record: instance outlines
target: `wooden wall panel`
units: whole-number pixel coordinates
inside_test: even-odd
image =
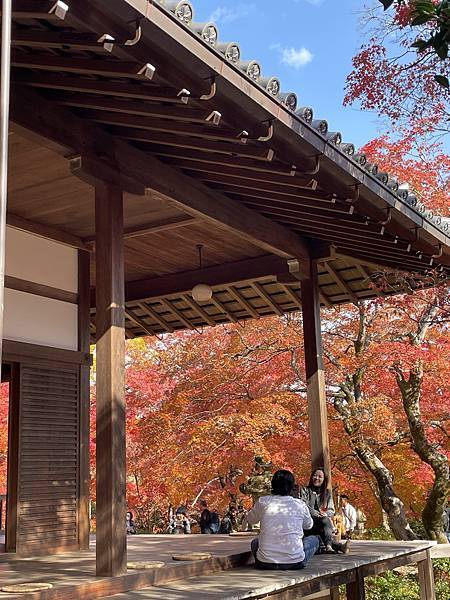
[[[22,556],[68,551],[78,548],[79,447],[79,387],[80,381],[79,366],[53,365],[48,367],[24,363],[21,367],[20,388],[20,427],[17,525],[17,553]]]

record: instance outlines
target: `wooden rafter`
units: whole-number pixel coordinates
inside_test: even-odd
[[[125,314],[129,320],[133,322],[141,328],[146,334],[150,336],[154,336],[154,333],[150,326],[146,324],[143,320],[138,317],[128,308],[125,309]]]
[[[297,294],[290,286],[285,284],[281,284],[281,286],[286,295],[289,297],[297,308],[301,309],[301,302],[300,298]]]
[[[212,296],[211,302],[217,307],[220,312],[226,316],[229,320],[230,321],[234,323],[238,323],[239,321],[230,311],[226,309],[222,302],[219,301],[215,295]]]
[[[139,81],[139,85],[120,81],[107,81],[103,79],[81,78],[68,75],[63,76],[58,74],[44,73],[37,74],[27,73],[25,77],[22,72],[13,72],[12,76],[13,82],[32,87],[47,89],[64,90],[75,92],[82,92],[104,96],[109,96],[126,98],[145,101],[166,102],[176,105],[179,104],[187,104],[189,101],[189,94],[182,94],[178,93],[172,88],[156,87],[152,84]]]
[[[247,165],[242,166],[241,163],[233,162],[233,166],[223,164],[219,166],[214,163],[202,162],[193,160],[189,157],[176,159],[167,158],[168,164],[174,164],[190,173],[205,173],[213,175],[229,176],[234,177],[251,182],[263,182],[272,183],[275,181],[274,174],[277,178],[276,181],[279,186],[291,188],[307,187],[312,190],[315,184],[315,180],[309,177],[298,174],[294,171],[282,170],[282,168],[276,169],[272,165],[268,165],[268,169],[264,171],[258,171]]]
[[[256,160],[271,161],[274,156],[274,151],[269,148],[253,145],[240,143],[238,138],[229,139],[225,142],[218,141],[189,136],[176,136],[169,134],[126,128],[123,127],[119,128],[112,128],[112,133],[124,139],[154,146],[165,146],[213,152],[233,156],[250,158]]]
[[[103,151],[101,159],[97,158],[96,162],[108,165],[112,176],[117,172],[165,195],[182,210],[196,217],[200,217],[224,230],[233,232],[242,238],[272,253],[290,259],[300,259],[301,267],[306,273],[309,263],[309,253],[307,245],[301,237],[254,211],[208,188],[202,184],[143,152],[110,135],[90,122],[85,121],[47,101],[30,89],[21,88],[21,104],[12,107],[11,119],[45,137],[66,147],[70,146],[76,151],[96,157],[99,147]],[[82,158],[79,167],[79,173],[88,177],[95,178],[97,170],[85,171]]]
[[[144,312],[160,324],[163,329],[170,333],[174,332],[174,328],[158,313],[150,306],[143,302],[142,303],[138,303],[138,307]]]
[[[188,328],[192,330],[196,330],[195,326],[181,311],[177,309],[169,299],[165,298],[159,298],[159,302],[164,306],[184,325]]]
[[[171,120],[175,120],[188,123],[204,123],[208,113],[207,109],[202,110],[185,106],[172,107],[169,112],[165,106],[151,102],[128,100],[116,100],[112,98],[73,92],[69,94],[67,93],[51,92],[51,99],[55,102],[63,106],[88,109],[97,109],[114,112],[140,116]]]
[[[230,295],[237,301],[239,305],[243,306],[246,311],[250,314],[250,316],[256,319],[259,319],[261,315],[257,311],[251,304],[235,287],[231,286],[227,286],[227,290]]]
[[[364,265],[359,263],[355,263],[356,268],[367,282],[373,283],[370,273],[369,273]],[[376,291],[378,295],[382,297],[386,297],[387,295],[382,289],[376,288]]]
[[[246,143],[248,136],[243,135],[242,131],[221,127],[217,125],[212,125],[207,121],[200,123],[189,123],[177,121],[171,121],[167,119],[150,119],[146,116],[141,116],[130,114],[115,113],[108,110],[88,110],[84,112],[84,116],[97,123],[117,126],[117,128],[112,130],[123,137],[130,135],[130,139],[133,139],[131,132],[135,130],[143,132],[153,132],[161,134],[175,134],[183,136],[191,136],[206,139],[229,142],[242,145]],[[152,138],[147,134],[146,136],[142,134],[143,140],[149,140]],[[169,113],[171,109],[167,109]]]
[[[358,304],[359,300],[355,293],[353,292],[339,273],[328,261],[324,265],[326,269],[332,278],[337,284],[340,289],[344,292],[354,304]]]
[[[217,324],[212,317],[208,314],[204,308],[199,305],[196,301],[187,294],[182,294],[182,298],[187,305],[189,306],[202,318],[211,326],[216,326]]]
[[[283,316],[283,312],[280,308],[266,291],[263,286],[263,285],[258,282],[252,282],[251,284],[259,296],[263,298],[270,308],[279,316]]]

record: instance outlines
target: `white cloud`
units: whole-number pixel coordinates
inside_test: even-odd
[[[308,64],[313,60],[314,56],[308,49],[304,47],[297,49],[293,47],[287,48],[279,48],[281,55],[281,62],[286,65],[290,66],[296,69],[298,69]]]
[[[207,20],[212,21],[218,23],[228,24],[233,22],[239,19],[247,16],[256,10],[256,3],[243,3],[232,8],[225,6],[218,6],[211,14]]]

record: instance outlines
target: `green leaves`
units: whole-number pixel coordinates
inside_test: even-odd
[[[450,0],[442,0],[436,3],[432,0],[411,0],[410,6],[411,10],[410,17],[410,23],[411,27],[421,27],[429,35],[428,39],[418,38],[411,46],[416,49],[418,53],[422,53],[428,50],[435,54],[442,61],[448,60],[449,56],[450,32]],[[399,7],[404,4],[403,0],[379,0],[386,11],[395,4]],[[449,81],[447,77],[443,75],[435,75],[435,81],[445,88],[449,89]]]

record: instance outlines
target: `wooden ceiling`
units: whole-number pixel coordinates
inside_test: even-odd
[[[319,280],[324,306],[356,301],[381,293],[376,285],[384,268],[411,272],[421,286],[432,271],[447,278],[450,268],[450,249],[447,235],[369,174],[340,148],[324,139],[311,123],[290,113],[158,6],[142,0],[70,0],[64,20],[52,12],[53,0],[13,0],[12,119],[9,223],[17,227],[33,229],[94,253],[93,187],[96,178],[108,179],[125,189],[125,246],[128,329],[129,336],[192,328],[286,312],[299,309],[299,283],[289,275],[288,260],[302,260],[309,252],[321,262]],[[214,288],[213,302],[198,307],[188,292],[195,282],[209,282]],[[401,291],[394,274],[383,294]],[[136,21],[140,26],[140,41],[133,46],[124,43],[135,36]],[[99,41],[107,33],[117,40],[111,47]],[[197,244],[203,244],[203,269],[199,269]]]

